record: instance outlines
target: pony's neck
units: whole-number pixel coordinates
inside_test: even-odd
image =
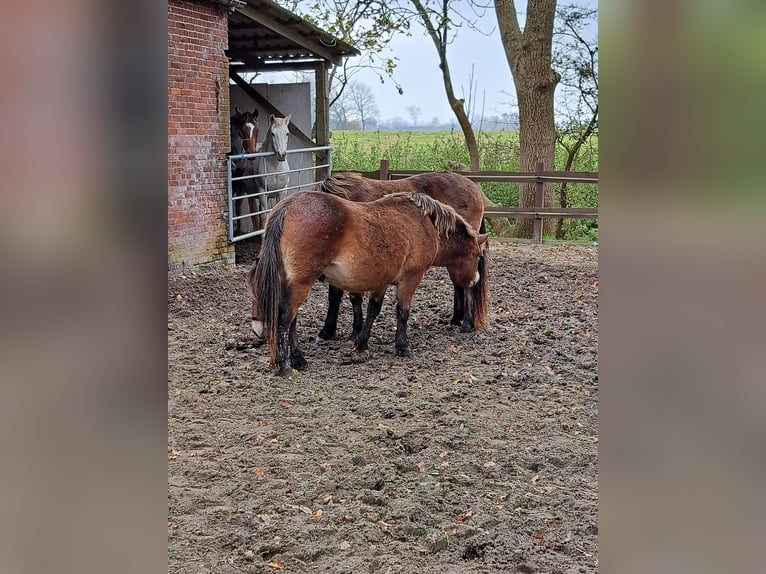
[[[271,128],[269,128],[266,133],[265,139],[261,145],[260,151],[265,152],[272,152],[276,151],[274,146],[272,132]]]

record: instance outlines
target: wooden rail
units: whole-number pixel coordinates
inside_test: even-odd
[[[543,207],[543,191],[545,182],[598,183],[598,172],[588,172],[544,171],[542,162],[537,162],[535,171],[531,173],[525,172],[501,172],[497,171],[467,172],[458,172],[475,182],[526,183],[535,183],[534,208],[524,208],[505,206],[499,206],[486,209],[484,213],[485,217],[515,217],[525,216],[533,218],[533,242],[542,244],[542,218],[579,218],[598,219],[598,208],[557,208]],[[375,171],[361,173],[365,177],[376,179],[402,179],[414,175],[428,172],[423,170],[390,170],[388,160],[382,159],[380,163],[380,169]]]

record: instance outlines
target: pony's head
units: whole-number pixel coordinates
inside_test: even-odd
[[[271,113],[269,120],[269,132],[267,137],[271,138],[270,144],[275,152],[279,162],[285,161],[286,157],[287,145],[289,133],[289,125],[291,114],[283,118],[279,118]]]
[[[257,123],[258,110],[254,108],[253,112],[241,112],[238,107],[235,107],[235,112],[230,119],[231,150],[229,155],[251,154],[256,152],[258,133],[258,121]],[[236,160],[233,162],[235,171],[242,171],[245,167],[244,162],[247,160]]]
[[[488,252],[487,247],[489,233],[479,233],[451,207],[423,194],[413,192],[408,194],[410,198],[434,224],[441,241],[440,256],[441,263],[449,269],[451,279],[455,285],[464,288],[466,300],[470,307],[473,325],[477,329],[486,328],[489,305],[489,290],[487,273],[488,267]]]

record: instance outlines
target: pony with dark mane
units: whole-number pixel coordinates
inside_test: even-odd
[[[242,112],[235,106],[235,112],[230,119],[231,150],[229,155],[242,155],[256,153],[258,133],[258,111],[256,107],[252,112]],[[253,231],[254,225],[258,225],[258,216],[254,222],[252,217],[245,216],[259,212],[257,196],[234,200],[234,221],[235,229],[240,233],[248,233]],[[232,180],[232,194],[235,198],[256,193],[258,188],[252,179]],[[243,158],[232,161],[232,177],[236,178],[255,174],[255,167],[252,160]]]
[[[392,193],[415,192],[426,195],[450,206],[480,233],[485,233],[483,196],[480,186],[464,176],[453,172],[431,172],[396,180],[377,180],[366,178],[356,173],[337,173],[320,184],[319,190],[357,202],[370,202]],[[479,280],[467,290],[455,277],[457,270],[452,268],[452,261],[445,255],[438,253],[433,265],[446,267],[454,288],[452,325],[460,325],[463,332],[486,328],[488,321],[489,299],[489,283],[488,279],[489,261],[488,243],[486,242],[479,261]],[[318,335],[318,339],[331,340],[335,334],[340,303],[344,291],[330,285],[328,311],[324,326]],[[362,326],[362,293],[350,293],[354,315],[351,339],[356,341]]]
[[[367,348],[372,324],[379,313],[388,284],[396,285],[397,304],[396,354],[401,357],[410,353],[406,329],[414,293],[427,269],[431,267],[438,256],[452,268],[454,282],[468,290],[479,280],[479,260],[488,235],[479,233],[450,207],[419,193],[396,193],[369,203],[352,202],[328,193],[309,191],[294,194],[281,201],[268,218],[258,263],[249,271],[248,285],[253,297],[253,331],[268,340],[272,367],[276,365],[281,376],[292,376],[292,368],[300,370],[307,366],[298,342],[296,323],[298,309],[307,298],[313,284],[322,274],[332,286],[355,293],[370,292],[367,315],[356,341],[356,349],[361,352]]]

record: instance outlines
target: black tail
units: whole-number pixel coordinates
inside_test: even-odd
[[[276,360],[279,311],[283,288],[281,279],[283,262],[280,247],[280,242],[283,230],[285,210],[283,205],[272,212],[268,220],[257,265],[252,268],[249,274],[248,280],[254,299],[254,307],[257,313],[257,319],[263,323],[263,334],[269,343],[271,362],[273,366]]]
[[[486,329],[488,325],[488,317],[490,305],[489,278],[489,240],[484,245],[480,256],[478,265],[479,281],[471,288],[474,324],[474,328],[479,330]],[[484,219],[482,218],[479,231],[481,234],[486,233],[486,228]]]

